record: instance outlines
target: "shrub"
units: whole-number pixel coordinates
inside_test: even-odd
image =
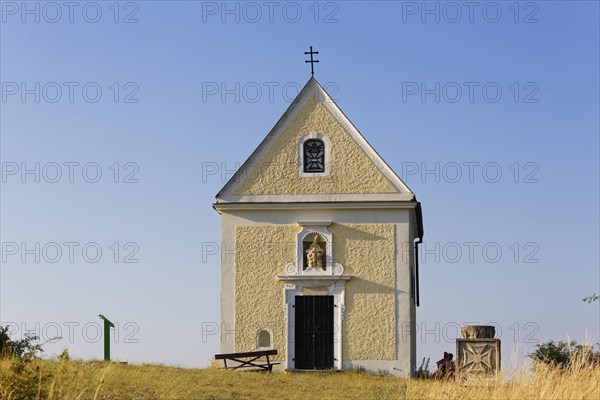
[[[528,356],[536,363],[557,366],[562,368],[573,367],[592,367],[600,364],[600,349],[598,345],[585,345],[577,344],[575,341],[567,342],[560,341],[556,342],[552,341],[538,345],[535,351]]]
[[[26,334],[24,339],[18,340],[12,340],[9,335],[9,326],[4,327],[0,326],[0,358],[4,358],[12,356],[19,358],[36,358],[39,353],[43,352],[41,345],[42,344],[36,343],[40,338],[31,334]]]

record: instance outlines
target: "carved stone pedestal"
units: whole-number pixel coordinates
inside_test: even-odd
[[[460,338],[456,340],[457,366],[457,377],[464,382],[470,384],[483,384],[496,382],[499,377],[500,367],[501,344],[500,339],[493,339],[495,332],[493,327],[476,326],[463,327],[462,332],[466,338]]]

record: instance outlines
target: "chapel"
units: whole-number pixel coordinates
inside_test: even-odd
[[[273,128],[217,195],[213,207],[221,215],[221,353],[244,352],[276,348],[281,369],[292,370],[346,369],[359,366],[371,371],[386,371],[394,375],[409,376],[415,370],[416,356],[415,317],[419,301],[418,246],[423,237],[422,207],[412,192],[378,154],[315,79],[312,76]]]

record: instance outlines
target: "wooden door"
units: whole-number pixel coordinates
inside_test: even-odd
[[[333,368],[333,341],[334,327],[333,321],[334,311],[333,296],[296,296],[295,301],[295,356],[294,360],[296,369],[329,369]]]

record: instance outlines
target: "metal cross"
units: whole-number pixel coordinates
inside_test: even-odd
[[[314,76],[314,63],[319,63],[319,60],[313,60],[313,55],[315,54],[319,54],[319,52],[317,51],[313,52],[313,48],[314,47],[310,46],[310,50],[309,52],[305,52],[305,55],[309,55],[310,53],[310,60],[305,60],[305,63],[311,63],[311,75]]]

